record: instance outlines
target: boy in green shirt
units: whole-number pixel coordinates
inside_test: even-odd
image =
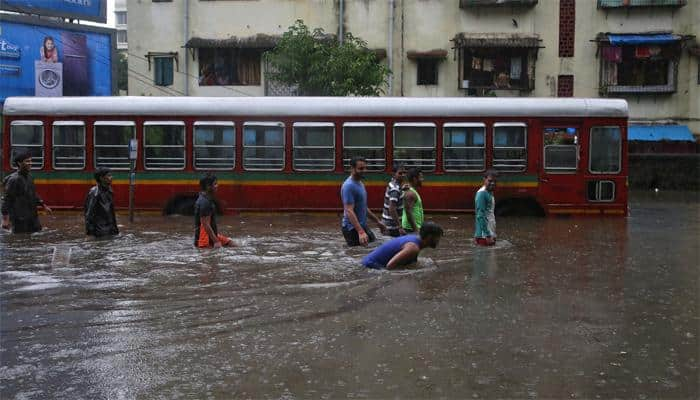
[[[424,179],[422,171],[416,167],[408,169],[406,177],[410,187],[406,192],[404,196],[404,208],[402,218],[402,228],[407,232],[419,232],[420,229],[423,223],[424,215],[423,211],[422,200],[417,190],[421,187]]]

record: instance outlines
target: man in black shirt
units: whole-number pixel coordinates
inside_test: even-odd
[[[5,178],[3,182],[5,190],[1,209],[2,217],[2,228],[9,229],[12,227],[13,233],[31,233],[40,231],[42,228],[38,217],[37,206],[42,206],[46,212],[51,213],[52,211],[37,194],[35,188],[30,172],[32,163],[31,154],[28,152],[20,152],[13,160],[18,170]]]
[[[195,246],[201,248],[229,246],[235,245],[231,239],[223,235],[218,234],[216,222],[216,209],[215,196],[218,184],[216,176],[212,174],[208,174],[200,179],[200,187],[202,191],[200,193],[194,207],[195,225],[195,235],[194,242]]]
[[[116,221],[113,201],[112,182],[112,178],[111,171],[107,168],[98,168],[94,175],[97,184],[89,190],[85,201],[84,212],[85,218],[86,234],[91,236],[100,237],[111,235],[117,235],[119,232]]]

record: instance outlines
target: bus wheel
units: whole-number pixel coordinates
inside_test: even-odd
[[[536,200],[531,198],[520,198],[516,199],[506,199],[496,204],[495,214],[498,216],[544,216],[545,212]]]
[[[163,211],[163,215],[194,215],[194,206],[196,199],[194,196],[188,196],[177,196],[171,199],[167,204]]]

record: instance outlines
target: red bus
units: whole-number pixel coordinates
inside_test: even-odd
[[[31,150],[36,188],[51,208],[80,209],[89,186],[94,185],[92,170],[102,166],[113,169],[116,205],[119,209],[128,207],[129,161],[128,143],[135,137],[140,147],[135,165],[135,208],[142,210],[157,210],[166,213],[183,213],[191,209],[203,171],[214,171],[219,178],[219,195],[223,211],[264,210],[341,210],[339,192],[351,156],[366,156],[371,172],[366,179],[370,208],[380,208],[393,161],[420,167],[426,175],[422,195],[426,210],[451,212],[472,210],[475,191],[480,187],[484,171],[492,168],[500,171],[496,195],[498,211],[538,211],[547,214],[627,214],[627,104],[624,100],[560,98],[392,98],[228,97],[224,98],[168,97],[13,98],[5,100],[2,174],[13,172],[12,155],[21,150]]]

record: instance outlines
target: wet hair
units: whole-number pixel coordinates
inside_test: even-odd
[[[351,168],[356,168],[357,164],[357,163],[361,161],[366,162],[366,158],[362,156],[356,156],[351,159],[350,164]]]
[[[201,190],[206,190],[217,181],[217,176],[212,173],[208,173],[203,176],[202,177],[199,182]]]
[[[404,162],[394,161],[392,167],[392,172],[396,173],[398,170],[407,168],[406,167],[406,165]]]
[[[497,173],[499,172],[493,169],[488,169],[484,174],[484,178],[486,178],[490,177],[497,178],[499,174]]]
[[[99,183],[101,178],[111,173],[111,169],[105,167],[101,167],[97,169],[94,174],[95,181]]]
[[[19,167],[19,164],[25,160],[32,157],[31,153],[27,150],[23,150],[16,154],[14,158],[13,159],[15,166]]]
[[[420,168],[414,167],[412,167],[408,169],[406,176],[406,177],[409,183],[410,182],[414,179],[418,178],[422,172]]]
[[[425,239],[429,236],[440,237],[444,235],[443,229],[437,224],[433,222],[428,221],[423,224],[420,229],[419,232],[421,239]]]

